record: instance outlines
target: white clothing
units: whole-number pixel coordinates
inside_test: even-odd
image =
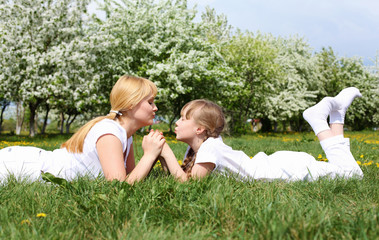
[[[236,174],[239,178],[247,180],[250,179],[257,179],[272,180],[279,179],[291,181],[300,180],[315,180],[322,176],[328,176],[332,178],[337,176],[346,177],[351,177],[354,175],[363,176],[362,172],[355,160],[350,151],[349,140],[342,137],[342,135],[321,141],[321,145],[325,152],[329,162],[324,162],[316,161],[314,157],[307,153],[302,152],[284,151],[279,151],[269,156],[262,152],[255,155],[252,159],[243,152],[235,150],[223,143],[222,138],[208,138],[200,147],[196,155],[195,163],[214,163],[215,167],[213,171],[228,175],[229,174]]]
[[[71,153],[65,148],[48,151],[34,147],[15,146],[5,148],[0,150],[0,181],[6,178],[10,173],[18,177],[27,177],[32,181],[40,179],[41,171],[50,173],[55,176],[71,180],[79,176],[86,175],[96,177],[103,174],[96,147],[96,143],[100,137],[107,134],[111,134],[115,136],[121,141],[123,152],[126,152],[124,162],[125,168],[127,159],[133,139],[132,137],[127,138],[127,133],[117,122],[109,119],[104,119],[94,125],[88,133],[84,141],[82,153]]]

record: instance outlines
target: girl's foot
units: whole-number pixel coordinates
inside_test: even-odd
[[[350,87],[342,90],[338,95],[334,97],[334,101],[336,102],[339,107],[340,108],[333,108],[331,112],[330,113],[330,124],[336,123],[343,124],[344,124],[344,120],[346,112],[348,108],[356,97],[361,97],[362,95],[358,89],[354,87]]]
[[[327,118],[333,109],[340,109],[340,107],[333,97],[324,97],[320,102],[313,106],[307,109],[303,112],[303,116],[304,118],[311,126],[316,135],[321,132],[330,129],[329,125],[327,122]]]

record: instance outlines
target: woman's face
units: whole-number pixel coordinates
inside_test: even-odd
[[[176,126],[175,131],[177,140],[184,142],[188,144],[194,139],[196,135],[196,131],[198,130],[200,126],[195,121],[192,116],[188,119],[186,119],[186,110],[184,110],[182,115],[180,119],[176,122]]]
[[[153,124],[153,120],[155,117],[155,113],[158,109],[154,102],[155,97],[152,95],[146,97],[137,104],[134,108],[129,111],[129,116],[134,119],[137,123],[139,123],[140,127],[151,125]]]

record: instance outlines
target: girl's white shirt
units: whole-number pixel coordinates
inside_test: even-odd
[[[85,139],[82,153],[70,153],[64,148],[52,151],[41,151],[41,157],[43,162],[42,171],[51,173],[56,176],[70,180],[81,175],[88,175],[93,177],[97,177],[103,173],[96,146],[98,140],[102,135],[111,134],[117,137],[121,141],[123,152],[126,152],[124,160],[124,165],[126,168],[126,163],[133,140],[132,136],[128,138],[126,131],[118,122],[108,119],[104,119],[93,126],[88,133]]]
[[[329,175],[332,176],[345,174],[338,166],[328,163],[316,161],[312,155],[303,152],[285,151],[279,151],[268,156],[264,152],[260,152],[251,158],[242,151],[234,150],[229,146],[224,143],[221,137],[217,138],[210,137],[201,145],[196,155],[195,164],[200,163],[211,163],[215,164],[214,172],[218,172],[229,176],[233,175],[242,180],[256,179],[265,180],[274,180],[278,179],[291,181],[298,180],[314,180],[321,176]]]

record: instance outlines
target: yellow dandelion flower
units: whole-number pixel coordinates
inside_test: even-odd
[[[373,161],[369,161],[371,162],[367,162],[362,165],[366,166],[369,166],[373,164]]]
[[[44,213],[39,213],[35,216],[41,218],[42,217],[46,217],[46,214]]]
[[[364,157],[363,153],[361,156],[360,154],[360,158],[363,158]]]
[[[376,165],[379,169],[379,163],[376,163]]]
[[[181,165],[182,165],[182,160],[178,160],[178,164]]]
[[[25,219],[21,221],[22,226],[24,224],[30,225],[31,224],[29,220],[27,219]]]
[[[360,161],[356,161],[358,165],[361,165],[362,163]]]
[[[318,159],[322,159],[322,155],[320,153],[318,156]]]

